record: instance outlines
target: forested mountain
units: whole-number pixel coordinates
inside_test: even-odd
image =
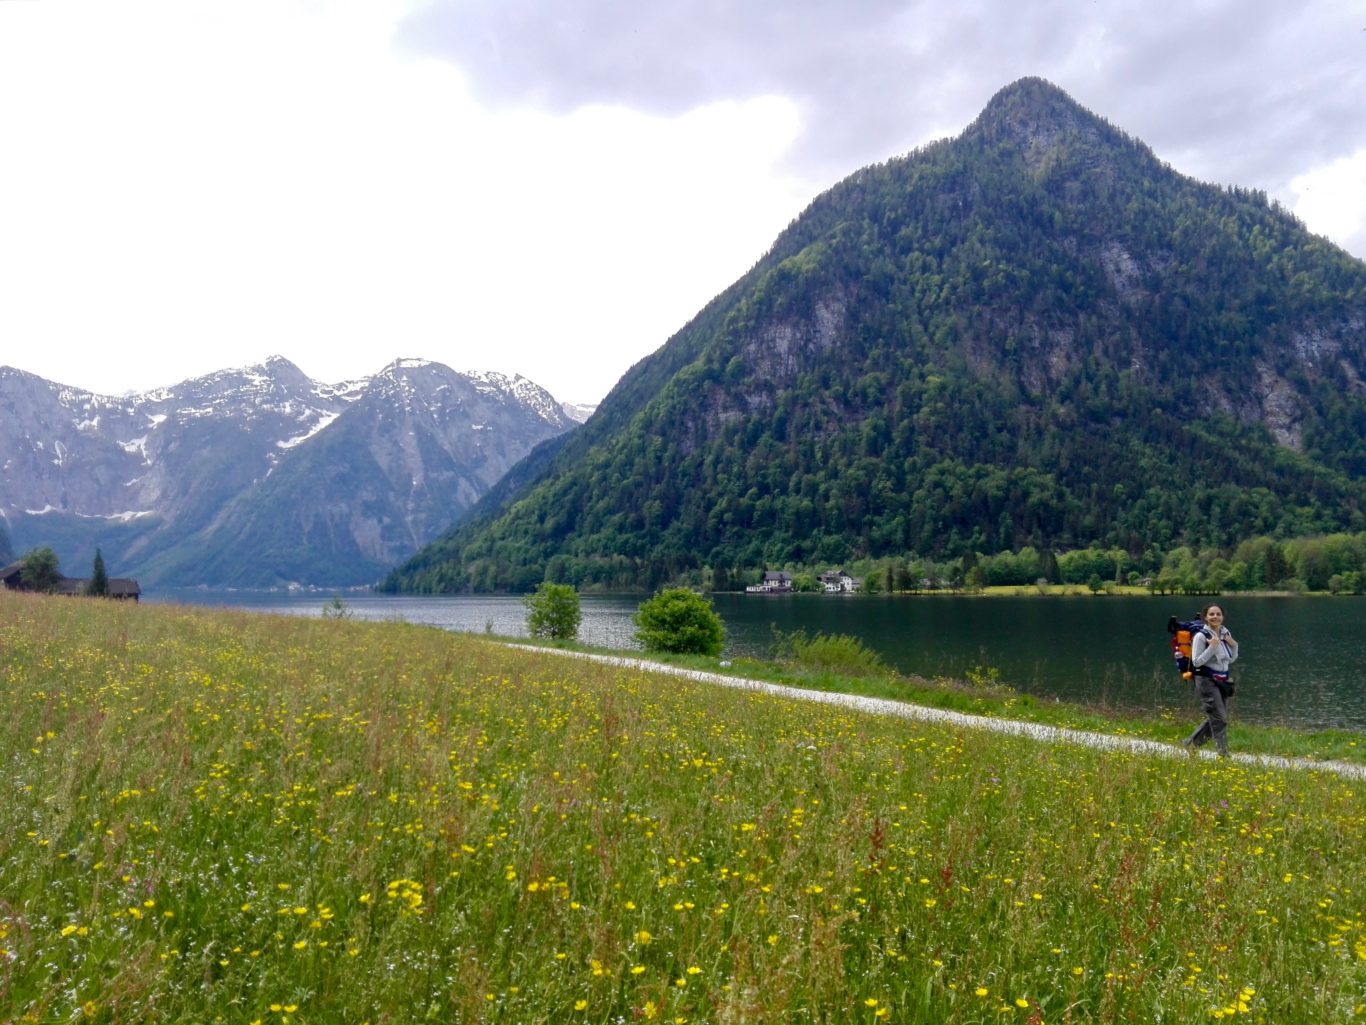
[[[943,556],[1034,548],[1057,551],[1093,544],[1136,552],[1184,543],[1230,545],[1253,535],[1287,536],[1366,526],[1366,265],[1319,237],[1257,191],[1212,187],[1178,174],[1144,146],[1037,78],[1002,89],[962,135],[855,174],[816,199],[751,271],[624,377],[587,425],[520,474],[526,486],[480,504],[466,522],[389,575],[387,588],[422,590],[529,588],[545,577],[587,585],[651,587],[691,569],[825,563],[895,554]]]

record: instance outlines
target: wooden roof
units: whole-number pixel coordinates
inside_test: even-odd
[[[140,597],[140,586],[136,580],[127,578],[108,578],[108,596],[117,598]],[[59,583],[57,593],[65,595],[85,595],[91,581],[87,578],[76,578],[62,577]]]

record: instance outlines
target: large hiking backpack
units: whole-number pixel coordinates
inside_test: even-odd
[[[1191,647],[1194,634],[1203,628],[1204,622],[1198,617],[1188,620],[1179,620],[1173,615],[1169,620],[1167,628],[1171,638],[1171,651],[1177,670],[1183,679],[1191,680],[1194,674],[1191,664]]]

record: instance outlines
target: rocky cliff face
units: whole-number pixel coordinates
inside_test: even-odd
[[[333,385],[313,381],[285,359],[273,358],[262,365],[217,373],[156,391],[113,398],[74,390],[7,367],[0,369],[0,514],[8,521],[16,550],[51,543],[74,573],[99,544],[121,574],[142,574],[145,583],[261,585],[287,583],[349,584],[367,581],[435,536],[539,442],[574,426],[552,396],[527,380],[494,374],[461,374],[435,363],[399,360],[369,379]]]

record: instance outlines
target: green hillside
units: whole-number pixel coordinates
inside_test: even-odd
[[[1146,148],[1038,79],[1004,88],[962,136],[856,173],[813,202],[755,267],[620,382],[587,426],[541,462],[524,487],[479,506],[463,524],[390,574],[391,590],[525,589],[545,578],[606,586],[651,586],[704,565],[725,571],[766,564],[814,564],[909,553],[941,557],[1033,547],[1054,551],[1092,544],[1131,551],[1363,528],[1366,491],[1366,265],[1314,235],[1259,192],[1208,186],[1175,173]]]

